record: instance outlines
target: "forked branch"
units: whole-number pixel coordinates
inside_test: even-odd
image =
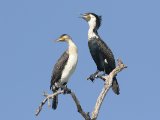
[[[107,93],[112,85],[113,78],[121,71],[125,68],[127,68],[127,66],[123,64],[123,63],[120,59],[116,60],[118,61],[118,64],[116,68],[107,76],[103,76],[101,77],[103,78],[99,77],[104,80],[105,79],[104,87],[103,88],[96,102],[94,109],[92,113],[91,119],[94,120],[96,120],[98,116],[99,112],[100,109],[104,99]]]
[[[55,95],[56,96],[60,94],[70,94],[72,97],[77,107],[77,111],[86,119],[84,120],[91,120],[89,114],[90,113],[85,113],[82,108],[80,103],[74,92],[73,92],[69,89],[61,85],[59,86],[64,89],[66,90],[60,90],[54,93],[55,94],[50,94],[50,95],[46,93],[44,93],[45,98],[41,103],[36,111],[35,115],[38,116],[41,111],[44,104],[48,101],[48,106],[50,106],[50,99],[53,99]]]
[[[118,64],[116,68],[107,76],[100,76],[99,78],[105,81],[104,86],[102,89],[102,90],[98,98],[97,99],[95,106],[92,113],[91,117],[90,118],[89,112],[84,112],[79,101],[74,92],[73,93],[70,89],[63,87],[65,86],[60,85],[60,88],[65,89],[65,91],[64,90],[60,90],[56,92],[55,93],[50,95],[45,93],[45,95],[44,93],[45,98],[41,103],[36,111],[35,115],[38,116],[38,115],[42,109],[43,105],[48,101],[48,106],[50,106],[50,104],[49,100],[55,98],[53,97],[60,94],[64,94],[66,93],[71,95],[76,105],[78,111],[82,116],[85,120],[96,120],[98,116],[99,112],[100,109],[106,95],[112,85],[112,83],[114,76],[115,76],[121,71],[125,68],[127,68],[127,66],[123,64],[123,63],[119,58],[118,60]],[[69,92],[65,92],[66,90]]]
[[[55,95],[56,96],[63,93],[65,92],[62,90],[60,91],[58,91],[53,94],[50,94],[50,95],[44,92],[43,96],[45,96],[45,98],[40,104],[35,113],[36,116],[38,116],[38,115],[41,111],[44,104],[48,101],[48,107],[50,107],[50,99],[53,99]]]

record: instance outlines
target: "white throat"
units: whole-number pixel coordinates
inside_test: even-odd
[[[96,26],[96,18],[94,17],[92,17],[90,21],[88,21],[89,26],[88,35],[88,40],[91,40],[89,39],[96,37],[94,38],[98,38],[98,36],[94,31],[94,30]]]
[[[77,47],[73,41],[71,40],[68,41],[69,46],[68,50],[69,54],[69,60],[71,58],[72,59],[71,62],[73,64],[74,68],[77,64],[78,58],[78,51]],[[75,66],[74,66],[74,65],[75,65]]]
[[[77,47],[72,40],[69,40],[68,43],[69,47],[68,51],[69,49],[69,53],[72,53],[77,54]]]
[[[77,51],[78,53],[76,45],[75,46],[74,42],[71,41],[73,40],[69,40],[67,41],[69,46],[67,53],[68,51],[69,57],[67,63],[63,71],[63,73],[61,77],[61,83],[64,84],[62,83],[67,83],[70,77],[75,70],[77,63],[78,59],[78,55]]]

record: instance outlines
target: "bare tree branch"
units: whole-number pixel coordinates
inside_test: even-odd
[[[41,103],[36,111],[35,115],[38,116],[38,115],[41,111],[44,104],[48,101],[48,106],[50,106],[50,104],[49,100],[54,98],[54,96],[56,96],[60,94],[65,94],[66,93],[71,95],[77,107],[78,112],[82,115],[83,118],[84,116],[85,120],[91,120],[89,114],[90,113],[85,113],[82,108],[79,101],[74,92],[71,92],[71,90],[59,84],[58,85],[59,87],[65,90],[60,90],[54,93],[55,94],[50,94],[50,95],[46,93],[44,93],[45,98],[46,97]]]
[[[46,93],[45,92],[43,96],[47,97],[41,102],[41,103],[36,111],[35,115],[38,116],[38,115],[41,111],[44,104],[48,101],[48,105],[50,108],[50,101],[49,100],[54,98],[54,96],[56,96],[60,94],[64,93],[64,90],[60,90],[62,91],[58,91],[53,94],[50,95]]]
[[[89,114],[90,113],[85,113],[82,108],[79,101],[76,96],[74,92],[70,92],[72,93],[70,94],[72,97],[77,107],[78,112],[86,119],[84,120],[91,120]]]
[[[126,68],[128,67],[124,65],[120,59],[118,59],[118,66],[107,76],[102,76],[103,78],[102,77],[103,81],[105,78],[105,83],[103,88],[96,102],[94,109],[92,113],[92,117],[91,115],[92,120],[96,120],[98,116],[99,112],[100,109],[104,99],[107,93],[112,85],[113,77],[115,76],[121,71],[125,68]]]
[[[51,95],[44,93],[45,98],[46,97],[41,103],[36,111],[35,115],[38,116],[38,115],[42,109],[43,105],[48,101],[48,106],[50,106],[50,102],[49,100],[54,98],[54,96],[56,96],[60,94],[70,94],[72,97],[76,105],[78,111],[82,116],[85,120],[96,120],[98,116],[99,112],[100,109],[106,95],[112,85],[112,83],[114,76],[115,76],[121,71],[125,68],[126,68],[128,67],[124,65],[120,59],[118,59],[118,64],[116,68],[107,76],[98,76],[96,77],[101,79],[106,82],[105,83],[103,88],[98,98],[97,99],[95,106],[92,112],[92,116],[90,118],[89,112],[84,112],[79,101],[74,92],[71,92],[71,90],[62,85],[58,83],[59,88],[61,88],[64,90],[60,90],[54,93],[55,94],[49,94]]]

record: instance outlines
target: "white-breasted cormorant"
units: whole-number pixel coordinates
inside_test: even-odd
[[[67,42],[68,44],[68,48],[62,55],[58,60],[54,67],[52,74],[50,88],[53,92],[56,92],[59,88],[56,87],[56,84],[57,82],[61,84],[61,85],[65,85],[67,84],[70,77],[75,70],[77,64],[78,58],[78,52],[77,47],[73,41],[72,40],[70,36],[66,34],[62,34],[64,35],[61,35],[57,41],[58,42]],[[57,96],[53,98],[52,107],[54,109],[56,109],[58,104],[58,96]]]

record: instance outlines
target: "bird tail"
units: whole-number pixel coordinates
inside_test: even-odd
[[[58,104],[58,96],[55,96],[53,99],[52,104],[52,108],[55,110],[57,108]]]
[[[116,78],[115,76],[113,79],[112,86],[112,90],[113,90],[115,94],[119,95],[120,94],[120,90],[117,79]]]
[[[52,103],[52,107],[54,111],[57,107],[58,105],[58,96],[54,96]],[[54,86],[52,90],[53,92],[54,93],[59,89]]]

